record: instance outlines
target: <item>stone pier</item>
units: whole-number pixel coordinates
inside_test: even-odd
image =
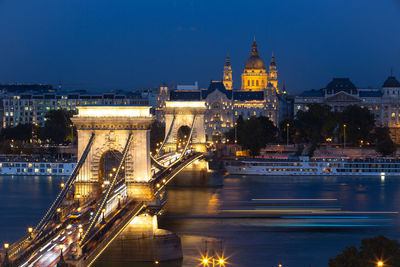
[[[180,238],[175,234],[166,230],[158,229],[157,216],[155,216],[144,214],[134,218],[130,224],[109,246],[96,261],[93,266],[107,266],[118,263],[139,262],[160,262],[178,260],[178,261],[183,258]]]

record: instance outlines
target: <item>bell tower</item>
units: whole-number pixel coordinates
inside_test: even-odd
[[[224,64],[223,79],[223,83],[226,89],[228,90],[232,90],[233,86],[232,73],[231,65],[230,63],[229,56],[227,56],[226,59],[225,66]]]
[[[278,84],[278,73],[277,66],[276,66],[274,54],[272,54],[271,62],[269,66],[268,79],[268,83],[272,85],[275,89],[277,93],[279,93]]]

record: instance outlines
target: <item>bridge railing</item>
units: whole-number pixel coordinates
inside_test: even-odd
[[[105,235],[102,239],[98,241],[99,243],[95,249],[89,252],[86,258],[84,258],[84,265],[90,267],[101,254],[112,242],[127,226],[133,218],[140,214],[141,211],[146,208],[146,206],[145,202],[139,202],[133,209],[128,212],[128,214],[124,216],[122,220],[115,228],[110,228],[111,231]]]
[[[204,153],[195,153],[187,158],[185,161],[178,160],[175,164],[174,168],[172,169],[170,168],[160,173],[151,181],[152,187],[154,190],[154,195],[158,194],[177,174],[189,165],[205,156],[202,154]]]

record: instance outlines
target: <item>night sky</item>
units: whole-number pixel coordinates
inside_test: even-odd
[[[234,76],[234,88],[240,88],[240,73],[249,54],[253,37],[257,40],[261,57],[269,64],[272,51],[276,56],[281,86],[284,82],[289,93],[297,93],[308,89],[324,87],[332,77],[350,77],[358,87],[380,86],[389,74],[392,66],[395,74],[400,80],[400,0],[297,0],[231,1],[213,0],[190,1],[148,0],[144,1],[122,0],[0,0],[0,83],[19,82],[35,82],[57,84],[60,79],[65,87],[99,89],[158,87],[164,81],[168,83],[191,83],[198,80],[201,87],[207,87],[210,80],[220,80],[226,54],[230,55]]]

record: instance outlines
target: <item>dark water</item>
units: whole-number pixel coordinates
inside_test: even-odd
[[[165,217],[159,217],[159,227],[178,233],[182,240],[184,252],[183,266],[197,266],[199,255],[203,251],[206,239],[211,238],[219,239],[232,266],[277,266],[280,262],[285,266],[327,266],[329,258],[335,256],[346,246],[359,245],[362,238],[383,234],[392,239],[400,239],[400,217],[396,214],[366,214],[353,212],[375,212],[398,211],[400,206],[400,178],[387,178],[382,181],[380,177],[369,178],[331,177],[327,178],[313,177],[226,177],[222,188],[169,188]],[[20,237],[33,222],[37,222],[58,192],[61,178],[35,177],[0,177],[0,242],[11,242]],[[290,215],[279,218],[262,218],[273,209],[298,211],[300,205],[303,210],[316,212],[331,210],[339,212],[346,211],[340,219],[333,216],[310,219],[306,216]],[[239,218],[244,214],[255,211],[262,216],[252,218]],[[228,210],[238,212],[236,218],[220,218],[221,215],[231,214]],[[338,199],[329,201],[313,202],[292,199]],[[293,201],[256,201],[252,199],[290,199]]]

